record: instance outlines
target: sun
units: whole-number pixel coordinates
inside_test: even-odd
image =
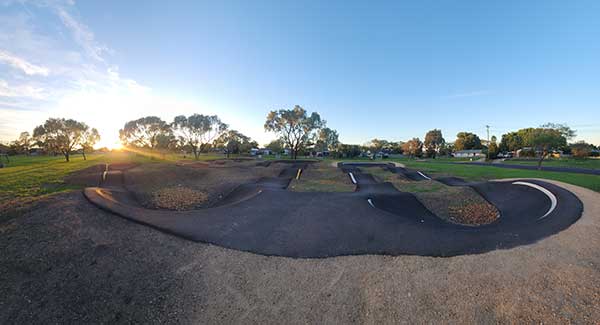
[[[123,147],[121,143],[120,142],[116,142],[111,145],[107,146],[110,150],[116,150],[118,151],[122,149]]]
[[[97,149],[104,148],[106,148],[112,151],[115,150],[122,150],[123,147],[120,141],[104,141],[100,140],[94,147]]]

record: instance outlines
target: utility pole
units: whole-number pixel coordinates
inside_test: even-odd
[[[490,126],[488,125],[484,126],[486,127],[487,133],[487,159],[488,161],[490,157],[489,152],[490,143],[489,130]]]

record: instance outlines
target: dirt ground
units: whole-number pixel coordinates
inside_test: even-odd
[[[186,209],[201,208],[210,206],[242,184],[256,181],[262,177],[276,177],[285,165],[278,163],[273,163],[268,166],[257,166],[257,160],[249,161],[219,160],[221,161],[191,163],[181,166],[161,163],[147,164],[128,170],[125,174],[125,184],[128,189],[133,192],[142,205],[152,208],[164,208],[172,205],[161,202],[156,202],[157,194],[161,194],[161,190],[182,187],[190,191],[194,191],[204,196],[202,200],[198,200],[196,205],[186,206]]]
[[[41,201],[20,217],[0,223],[0,323],[172,323],[456,323],[596,323],[600,317],[600,195],[588,190],[562,184],[580,197],[586,206],[583,217],[568,229],[532,245],[480,254],[445,258],[410,256],[352,256],[321,259],[297,259],[261,256],[188,241],[128,221],[98,209],[86,201],[80,192],[57,195]]]

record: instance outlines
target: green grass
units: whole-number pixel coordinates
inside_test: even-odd
[[[410,168],[418,170],[434,176],[454,176],[463,178],[474,181],[509,178],[542,178],[555,180],[587,188],[595,191],[600,192],[600,176],[574,173],[531,170],[525,170],[501,168],[490,166],[481,166],[466,164],[452,164],[444,163],[442,159],[437,162],[433,160],[421,161],[407,158],[399,159],[395,158],[391,159],[377,160],[373,162],[385,163],[395,161],[403,164]],[[371,160],[359,158],[360,159],[343,159],[334,161],[353,161],[362,162]],[[598,164],[598,162],[592,159],[588,159],[586,164]],[[574,167],[571,160],[570,167]],[[569,163],[565,161],[561,163]]]
[[[108,163],[128,163],[175,162],[185,158],[180,154],[154,154],[150,156],[145,153],[112,152],[108,153],[89,154],[86,161],[81,155],[71,155],[71,162],[66,162],[63,156],[11,156],[8,164],[4,159],[5,167],[0,169],[0,210],[16,205],[20,201],[30,201],[34,198],[50,194],[79,188],[64,183],[64,178],[74,172],[97,164]],[[222,155],[209,155],[200,155],[199,160],[206,160],[223,158]],[[187,156],[185,160],[194,160],[193,156]]]
[[[491,166],[481,166],[454,164],[435,163],[431,162],[401,161],[408,167],[430,174],[455,176],[471,180],[483,180],[509,178],[542,178],[555,180],[587,188],[595,191],[600,192],[600,176],[572,173],[529,170],[524,170],[500,168]]]
[[[592,169],[600,169],[600,159],[594,159],[590,158],[586,159],[562,158],[556,159],[544,160],[542,166],[563,167],[581,168]],[[503,163],[507,164],[528,165],[537,166],[537,160],[508,160]]]
[[[10,163],[0,170],[0,199],[7,200],[25,197],[33,197],[61,191],[68,190],[72,188],[63,182],[64,177],[71,173],[97,164],[109,162],[142,162],[149,159],[142,156],[123,154],[109,154],[89,154],[86,161],[79,155],[72,156],[70,162],[66,162],[63,156],[21,156],[11,157]]]
[[[322,162],[312,165],[303,171],[299,180],[293,179],[287,188],[292,191],[303,192],[350,192],[354,191],[355,187],[350,181],[348,176],[339,169],[331,166],[329,162]]]

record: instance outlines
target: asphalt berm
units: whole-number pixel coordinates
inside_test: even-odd
[[[252,183],[242,184],[210,208],[187,211],[169,211],[148,209],[140,205],[128,190],[119,185],[126,170],[109,171],[104,183],[110,186],[85,188],[84,193],[89,201],[101,208],[133,221],[191,240],[264,255],[313,258],[364,254],[450,256],[479,253],[530,244],[567,228],[581,216],[584,207],[578,198],[567,190],[553,184],[537,180],[520,184],[516,181],[471,183],[455,178],[440,178],[439,181],[452,186],[471,186],[501,212],[500,218],[491,224],[475,227],[454,224],[444,221],[425,208],[412,194],[398,191],[389,183],[379,183],[370,175],[361,171],[361,164],[344,164],[340,165],[356,183],[356,191],[352,193],[291,192],[285,189],[299,168],[304,168],[309,162],[283,162],[287,167],[282,169],[277,177],[263,177]],[[397,171],[401,177],[424,174],[404,168],[389,166]],[[535,186],[545,189],[549,195]],[[556,203],[549,196],[555,196]]]

